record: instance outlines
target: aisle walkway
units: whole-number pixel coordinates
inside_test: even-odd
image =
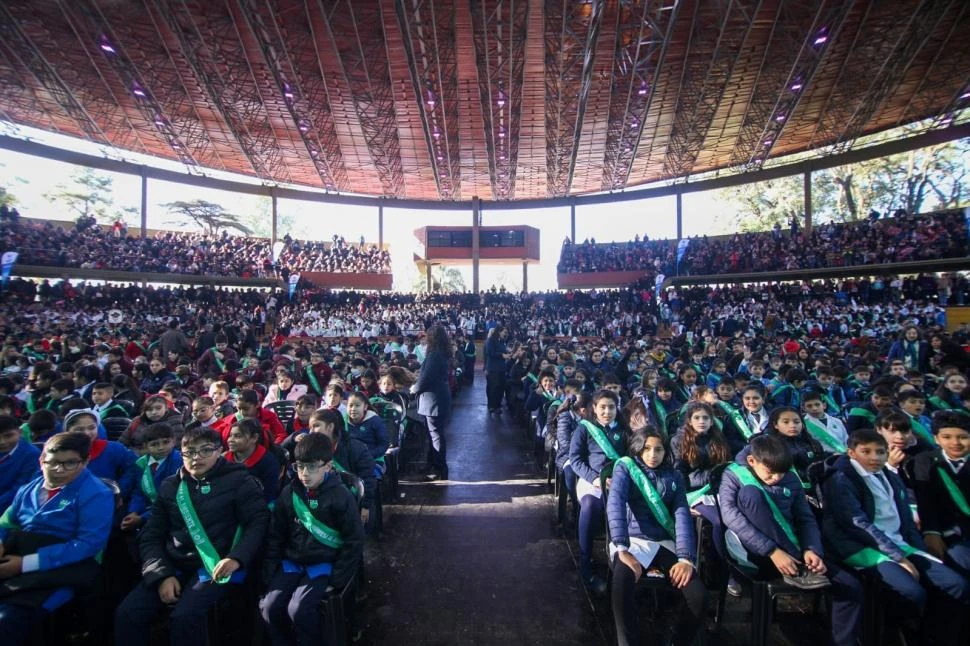
[[[386,506],[385,538],[367,553],[367,576],[370,587],[363,644],[473,645],[489,644],[598,645],[607,641],[580,585],[568,543],[553,532],[551,499],[544,478],[538,478],[519,431],[506,424],[507,416],[489,418],[485,406],[484,379],[479,371],[474,386],[463,390],[457,400],[448,438],[450,481],[444,483],[404,482],[401,488],[404,497],[399,504]]]

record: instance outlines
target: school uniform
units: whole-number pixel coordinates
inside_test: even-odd
[[[875,428],[875,424],[879,411],[869,402],[851,408],[846,418],[846,428],[849,435],[860,428]]]
[[[378,485],[376,475],[376,465],[367,446],[359,440],[349,437],[345,434],[338,442],[334,452],[333,462],[336,469],[354,474],[362,480],[364,485],[364,497],[361,507],[374,512],[375,492]],[[375,514],[371,514],[372,519]]]
[[[821,439],[812,432],[813,424],[817,424],[834,440],[844,446],[848,441],[848,434],[842,420],[837,417],[824,413],[821,418],[815,418],[805,414],[805,430],[823,445],[823,449],[829,452],[833,452],[836,447],[827,445],[827,440]]]
[[[948,564],[954,566],[966,576],[970,576],[970,507],[966,504],[970,497],[970,457],[951,461],[940,448],[930,452],[923,453],[914,458],[911,470],[913,477],[911,483],[915,493],[920,521],[920,528],[924,535],[935,534],[942,537],[947,547]]]
[[[745,410],[743,416],[748,425],[751,434],[756,435],[765,432],[768,426],[769,414],[766,408],[763,407],[755,413]]]
[[[819,527],[795,473],[786,473],[778,483],[769,486],[761,482],[746,463],[752,448],[746,447],[737,457],[733,466],[724,471],[718,493],[719,505],[725,528],[740,542],[747,554],[734,556],[746,559],[760,570],[763,575],[777,577],[778,573],[769,557],[775,549],[780,549],[801,562],[804,551],[811,550],[824,560],[827,570],[826,576],[831,583],[832,601],[832,641],[839,646],[854,646],[860,633],[863,607],[863,589],[855,576],[826,558]],[[781,522],[776,518],[765,496],[770,496],[781,517],[792,531],[797,544],[789,536]],[[741,481],[745,471],[757,484]]]
[[[133,472],[132,477],[136,483],[133,490],[128,506],[128,513],[136,513],[141,517],[143,526],[150,517],[154,501],[161,484],[165,479],[178,473],[182,466],[182,456],[178,450],[174,449],[169,455],[159,461],[146,454],[140,457],[131,467]]]
[[[51,490],[45,489],[43,476],[38,476],[18,489],[10,505],[0,520],[0,541],[6,554],[22,556],[22,574],[0,581],[0,634],[4,634],[4,643],[19,644],[25,641],[33,625],[45,615],[44,605],[58,588],[86,586],[97,577],[99,566],[95,558],[105,548],[110,533],[114,500],[112,492],[86,468],[76,478],[62,488]]]
[[[775,431],[770,431],[770,434],[784,442],[788,447],[793,459],[793,469],[806,493],[811,493],[811,484],[808,475],[808,469],[811,464],[824,458],[823,447],[803,430],[797,437],[791,437]]]
[[[772,407],[787,406],[799,409],[801,404],[801,394],[795,387],[788,383],[784,382],[780,382],[769,397]]]
[[[899,477],[887,468],[875,474],[866,472],[859,464],[844,454],[827,459],[823,480],[824,504],[823,526],[830,552],[847,565],[874,572],[905,606],[908,615],[919,616],[925,607],[940,613],[938,621],[927,624],[945,632],[960,623],[950,621],[955,611],[959,617],[970,602],[970,582],[929,554],[913,519],[905,486]],[[916,580],[897,563],[905,558],[919,571],[920,581]],[[928,607],[928,588],[938,592],[938,599]],[[955,643],[958,635],[950,633],[953,639],[947,639],[946,643]]]
[[[373,411],[367,410],[363,419],[358,423],[351,422],[349,417],[345,419],[347,432],[349,436],[360,441],[367,446],[372,458],[383,467],[385,453],[390,445],[387,435],[386,426],[383,419]]]
[[[88,470],[97,477],[114,481],[120,488],[123,499],[129,500],[136,485],[136,475],[131,469],[138,457],[121,443],[102,439],[97,439],[92,442],[89,454]]]
[[[0,455],[0,514],[6,511],[20,487],[28,483],[40,473],[39,461],[40,451],[28,441],[21,438],[15,446],[7,453]]]
[[[245,465],[252,476],[260,483],[265,501],[269,504],[277,500],[279,492],[281,466],[276,456],[261,445],[257,445],[251,455],[243,461],[239,461],[230,450],[224,456],[228,463],[236,463]]]
[[[150,625],[163,605],[158,593],[158,585],[168,577],[177,577],[182,589],[170,618],[171,642],[192,646],[204,646],[207,640],[206,617],[208,611],[229,589],[228,585],[212,585],[210,575],[189,532],[177,499],[179,490],[185,491],[187,499],[218,558],[232,558],[243,566],[233,577],[232,582],[241,581],[261,550],[268,531],[269,512],[258,485],[243,465],[230,463],[220,458],[209,472],[199,481],[183,470],[162,482],[150,517],[138,539],[142,561],[142,580],[128,595],[116,610],[114,631],[116,644],[123,646],[143,644]]]
[[[299,644],[321,643],[323,636],[321,632],[320,603],[329,585],[341,590],[358,570],[362,557],[364,532],[355,498],[335,473],[330,473],[316,490],[307,490],[298,479],[285,487],[273,511],[264,564],[264,580],[269,581],[267,592],[260,601],[259,608],[274,645],[294,644],[293,634]],[[310,525],[306,513],[326,527]]]
[[[633,571],[619,560],[617,554],[624,551],[630,552],[645,569],[656,568],[668,575],[671,568],[678,562],[696,563],[696,534],[687,501],[684,480],[680,473],[668,466],[650,470],[638,456],[619,460],[614,469],[607,504],[607,514],[611,542],[610,553],[613,564],[613,580],[612,601],[619,645],[639,644],[636,626],[634,599],[635,579]],[[676,643],[691,643],[702,625],[707,594],[696,572],[682,592],[686,602],[684,610],[680,614],[676,631]],[[635,478],[646,478],[666,512],[670,523],[666,528],[655,513],[637,484]]]

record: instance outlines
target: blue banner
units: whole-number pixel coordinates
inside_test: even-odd
[[[680,271],[679,267],[682,259],[685,254],[690,242],[690,238],[683,238],[678,241],[676,257],[676,264],[677,274],[679,275]]]
[[[665,279],[665,274],[658,274],[655,279],[655,297],[659,304],[661,291],[662,289],[662,285]]]
[[[0,258],[0,271],[2,271],[2,285],[4,288],[7,286],[11,273],[19,254],[15,251],[9,251],[2,254]]]
[[[299,281],[300,275],[299,273],[292,273],[289,277],[289,299],[292,300],[293,298]]]

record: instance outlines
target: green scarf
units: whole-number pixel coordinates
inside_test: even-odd
[[[220,373],[224,373],[226,370],[225,363],[215,355],[218,351],[214,345],[210,350],[212,357],[216,363],[216,364],[219,369]]]

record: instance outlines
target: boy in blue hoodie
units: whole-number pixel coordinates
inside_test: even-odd
[[[832,641],[838,646],[854,646],[860,634],[863,604],[863,590],[858,580],[850,573],[825,560],[820,531],[797,476],[792,471],[792,456],[787,446],[780,438],[770,435],[759,435],[750,439],[750,445],[743,450],[723,474],[719,490],[719,503],[725,528],[735,534],[747,552],[747,560],[757,567],[763,576],[772,578],[781,575],[787,583],[805,590],[831,585],[832,601]]]
[[[940,643],[959,643],[963,621],[954,621],[954,617],[963,617],[970,602],[970,583],[930,553],[914,522],[905,485],[898,475],[886,468],[889,452],[887,440],[875,430],[861,429],[850,434],[847,455],[836,456],[827,461],[824,479],[824,524],[826,539],[836,557],[849,566],[873,572],[906,607],[898,615],[919,617],[926,608],[936,615],[925,622],[925,632],[935,632]],[[936,598],[934,603],[926,603],[931,592]]]
[[[38,475],[39,471],[38,460],[41,452],[24,438],[18,420],[12,416],[2,415],[0,419],[0,514],[4,513],[10,505],[18,489]]]
[[[55,606],[53,595],[63,587],[83,587],[96,578],[99,567],[96,558],[105,547],[110,533],[115,495],[87,469],[90,441],[86,436],[76,433],[54,435],[45,445],[41,462],[42,474],[18,490],[10,506],[0,519],[0,633],[5,644],[19,645],[25,642],[32,626],[41,620],[47,611],[46,604]]]

